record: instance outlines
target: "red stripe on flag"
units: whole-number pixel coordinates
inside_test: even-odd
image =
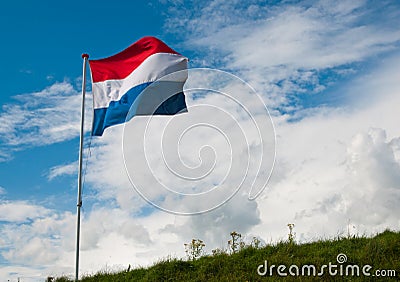
[[[145,60],[150,56],[157,53],[166,53],[179,54],[157,38],[148,36],[150,37],[144,37],[139,40],[121,52],[107,58],[96,60],[89,60],[90,67],[92,75],[92,82],[94,83],[112,79],[124,79],[131,73]]]

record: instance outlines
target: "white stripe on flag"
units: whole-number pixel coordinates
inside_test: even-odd
[[[117,101],[132,88],[138,85],[149,82],[153,82],[163,77],[168,74],[183,70],[187,70],[187,58],[180,55],[167,53],[157,53],[150,56],[128,76],[126,78],[118,80],[109,80],[98,82],[92,84],[92,92],[94,96],[94,109],[103,108],[107,108],[111,101]],[[168,76],[168,80],[172,80],[178,82],[184,82],[187,78],[187,72],[182,72],[177,75]]]

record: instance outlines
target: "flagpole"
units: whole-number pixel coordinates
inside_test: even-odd
[[[82,174],[83,152],[84,130],[84,125],[85,103],[86,81],[86,67],[89,56],[88,54],[82,54],[83,64],[83,70],[82,93],[81,115],[80,136],[79,158],[78,179],[78,185],[77,208],[77,218],[76,241],[76,258],[75,277],[75,281],[79,281],[79,266],[80,232],[80,219],[82,203]]]

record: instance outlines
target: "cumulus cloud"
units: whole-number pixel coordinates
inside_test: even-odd
[[[398,181],[399,177],[398,138],[397,111],[395,105],[400,102],[399,98],[400,86],[393,71],[400,58],[396,56],[384,64],[379,66],[372,72],[353,81],[345,87],[346,91],[359,96],[345,107],[313,109],[312,113],[295,122],[288,123],[284,120],[280,120],[277,125],[277,147],[278,157],[276,167],[277,175],[273,174],[271,189],[264,194],[264,199],[259,204],[262,223],[251,231],[256,234],[261,234],[265,230],[270,230],[267,238],[286,238],[285,223],[295,223],[299,241],[330,237],[339,234],[347,234],[349,224],[352,234],[372,234],[386,228],[399,229],[399,222],[396,216],[398,209],[394,203],[399,197]],[[270,217],[278,210],[279,214]]]
[[[399,85],[394,72],[398,56],[394,56],[391,62],[376,67],[375,71],[357,77],[353,64],[395,48],[399,38],[398,32],[392,28],[380,30],[381,24],[375,21],[366,23],[366,15],[373,12],[362,2],[345,2],[336,6],[322,0],[313,6],[287,4],[274,6],[269,10],[254,2],[252,7],[241,7],[238,1],[233,4],[214,1],[196,9],[193,17],[175,17],[178,21],[170,20],[169,25],[183,26],[191,35],[186,42],[195,48],[212,47],[210,53],[216,55],[226,54],[223,60],[213,61],[213,55],[206,57],[204,63],[231,69],[247,78],[261,93],[269,106],[278,108],[285,104],[289,108],[287,98],[290,93],[314,93],[329,89],[332,81],[325,81],[320,74],[325,71],[347,76],[349,80],[342,88],[329,94],[346,97],[346,103],[339,105],[329,104],[312,108],[303,108],[295,103],[292,107],[295,111],[283,115],[274,110],[274,117],[277,133],[277,161],[271,183],[267,191],[254,202],[250,202],[240,193],[219,209],[193,217],[183,218],[165,214],[151,208],[143,213],[148,206],[133,189],[125,171],[125,165],[134,165],[133,182],[150,180],[143,171],[148,162],[154,165],[159,176],[156,181],[164,181],[176,189],[189,189],[179,182],[166,177],[167,170],[162,169],[165,164],[160,156],[161,144],[158,137],[169,120],[159,120],[147,141],[152,149],[145,160],[139,159],[146,119],[135,119],[126,126],[136,129],[136,136],[131,136],[127,153],[137,158],[135,163],[127,164],[120,147],[123,127],[117,126],[108,130],[93,153],[93,167],[88,177],[100,198],[111,200],[115,206],[136,216],[140,215],[140,223],[147,225],[159,216],[165,220],[154,229],[150,228],[153,239],[160,236],[175,246],[179,246],[179,241],[187,241],[194,237],[203,237],[212,247],[224,245],[224,237],[234,230],[260,235],[267,241],[285,238],[287,234],[286,223],[295,222],[299,241],[332,236],[345,232],[350,220],[360,231],[370,233],[385,227],[397,228],[396,221],[393,216],[376,225],[376,221],[366,224],[358,219],[351,206],[359,201],[352,193],[361,189],[354,181],[352,171],[355,164],[349,164],[349,154],[356,134],[369,134],[369,128],[380,128],[389,136],[385,146],[397,147],[396,121]],[[215,141],[213,133],[199,131],[180,145],[180,161],[193,166],[201,164],[201,146]],[[152,185],[147,185],[149,196],[174,208],[184,203],[194,207],[202,206],[203,202],[186,202],[168,198]],[[188,100],[189,105],[200,103],[217,105],[225,109],[236,109],[217,95],[204,93]],[[244,14],[235,24],[230,12]],[[231,124],[227,123],[220,127],[223,132],[229,132]],[[390,206],[379,213],[385,215],[394,209]],[[151,257],[154,253],[149,250],[140,255]],[[212,144],[217,148],[223,144],[222,140]],[[389,17],[388,21],[395,21],[395,17]],[[393,155],[398,156],[397,151],[393,149]],[[243,9],[233,9],[237,5]],[[185,10],[177,12],[193,13]],[[243,155],[233,155],[241,159]],[[397,163],[398,157],[391,160]],[[205,83],[210,83],[203,77]]]
[[[14,266],[13,270],[9,268],[0,270],[0,277],[9,279],[17,269],[22,269],[20,275],[29,280],[28,275],[32,276],[45,277],[52,274],[60,275],[60,273],[72,273],[73,271],[75,253],[76,215],[70,212],[64,212],[48,209],[42,206],[26,202],[17,202],[10,201],[0,203],[1,220],[0,231],[2,235],[0,240],[1,244],[0,255],[10,264]],[[120,242],[122,247],[127,244],[134,248],[144,250],[153,244],[152,240],[146,227],[126,212],[120,209],[104,208],[99,208],[87,214],[83,212],[81,244],[81,253],[83,257],[103,250],[105,242],[111,240],[112,244],[107,247],[102,257],[96,259],[92,257],[82,262],[82,268],[88,270],[98,269],[99,265],[95,267],[91,264],[99,259],[100,266],[103,266],[110,254],[115,252],[110,250]],[[128,257],[132,258],[131,249],[125,249],[125,262]],[[29,264],[29,271],[23,268]],[[144,264],[147,260],[141,260],[140,263]]]
[[[75,218],[73,214],[69,212],[60,212],[48,209],[42,206],[27,202],[13,201],[9,201],[0,203],[3,224],[0,226],[2,243],[1,256],[16,268],[29,265],[31,269],[31,273],[41,274],[44,268],[53,266],[58,262],[63,260],[72,263],[72,259],[63,256],[74,250],[74,232]],[[4,279],[13,273],[6,273],[4,269],[0,275],[4,275]]]
[[[244,234],[248,234],[252,227],[260,223],[258,205],[256,201],[249,201],[246,193],[241,193],[236,195],[228,202],[219,208],[201,215],[197,215],[186,219],[181,219],[173,224],[166,225],[163,230],[163,232],[170,232],[181,238],[183,242],[190,242],[192,238],[201,238],[206,244],[206,250],[210,251],[216,248],[225,248],[230,232],[235,231]]]
[[[89,250],[94,248],[98,245],[101,238],[106,237],[110,234],[117,234],[128,240],[148,246],[152,242],[149,233],[145,227],[135,223],[135,219],[131,217],[128,213],[120,209],[101,208],[93,211],[84,222],[82,240],[82,250]]]
[[[0,221],[13,222],[22,222],[42,217],[49,215],[49,210],[45,209],[41,206],[29,204],[28,202],[24,201],[8,202],[10,201],[0,201]]]
[[[196,9],[185,9],[186,3],[176,2],[167,25],[172,30],[178,30],[188,46],[196,50],[200,56],[192,61],[192,65],[213,66],[231,70],[243,77],[262,94],[268,106],[272,108],[277,130],[277,161],[269,190],[262,199],[257,200],[262,222],[253,228],[253,233],[277,238],[286,236],[286,224],[293,221],[298,222],[299,238],[307,240],[316,236],[331,236],[343,231],[349,220],[356,222],[359,228],[368,233],[379,229],[376,221],[366,225],[352,217],[350,205],[359,201],[349,191],[363,189],[354,183],[347,159],[353,137],[368,131],[372,127],[380,128],[391,136],[389,144],[396,144],[396,110],[393,105],[398,103],[399,84],[396,78],[397,55],[392,56],[385,65],[377,65],[374,71],[360,75],[358,67],[373,56],[397,50],[400,34],[394,27],[398,24],[396,3],[372,8],[368,1],[343,1],[338,5],[328,1],[319,1],[311,5],[306,2],[269,4],[253,1],[244,5],[238,1],[209,1],[202,4],[196,3]],[[393,216],[381,221],[379,225],[398,229],[398,224]],[[349,80],[338,89],[332,90],[332,86],[338,83],[339,79]],[[383,216],[394,210],[392,206],[379,211]],[[385,21],[376,20],[386,13]],[[393,154],[398,162],[398,153],[394,149]],[[314,101],[313,106],[306,105],[309,100]],[[385,175],[380,178],[383,182],[389,176]],[[386,193],[385,200],[390,198]],[[399,173],[394,169],[393,174]]]
[[[398,214],[400,210],[397,204],[400,199],[400,163],[395,160],[395,149],[392,142],[399,139],[387,140],[386,133],[383,129],[375,128],[371,128],[368,133],[361,133],[356,135],[352,140],[347,152],[348,156],[347,161],[351,175],[350,177],[351,181],[350,185],[358,189],[349,189],[354,193],[350,195],[352,200],[348,205],[348,212],[352,217],[354,221],[366,226],[374,226],[384,228],[385,224],[392,226],[398,226],[400,222],[391,214]]]
[[[254,201],[248,201],[246,193],[251,181],[223,206],[210,212],[188,217],[165,213],[153,207],[138,194],[132,185],[139,179],[146,183],[145,165],[154,165],[158,180],[181,192],[202,192],[211,183],[199,180],[199,186],[182,185],[184,181],[171,178],[160,153],[162,146],[159,137],[170,119],[158,118],[147,139],[147,160],[140,159],[147,118],[135,118],[127,125],[132,131],[129,139],[123,140],[123,125],[108,128],[103,137],[94,140],[86,178],[88,196],[98,203],[84,209],[82,228],[82,271],[95,271],[105,265],[145,265],[168,255],[183,257],[183,244],[194,238],[204,239],[207,248],[224,247],[231,231],[258,235],[267,242],[287,238],[287,223],[295,223],[296,240],[304,241],[346,233],[350,225],[357,234],[370,234],[388,228],[399,229],[400,223],[396,216],[399,212],[400,138],[398,131],[398,111],[400,87],[397,74],[400,57],[398,53],[399,32],[395,29],[397,21],[395,4],[374,9],[364,1],[342,1],[338,4],[328,1],[289,3],[266,5],[258,1],[243,4],[239,1],[213,1],[192,4],[190,11],[181,8],[179,4],[172,8],[168,27],[179,27],[188,48],[196,50],[198,57],[191,60],[194,64],[218,67],[233,70],[256,88],[272,111],[276,130],[277,160],[268,189]],[[10,247],[1,250],[2,256],[12,263],[23,265],[30,261],[41,263],[50,269],[72,272],[74,244],[74,216],[70,213],[51,214],[55,212],[24,202],[1,202],[3,221],[1,242]],[[69,83],[61,83],[29,96],[18,97],[18,104],[5,105],[0,120],[0,132],[5,132],[3,144],[30,146],[63,141],[78,135],[80,96]],[[178,159],[176,147],[166,149],[174,166],[199,167],[215,159],[212,151],[203,146],[211,143],[222,163],[210,175],[215,183],[220,180],[230,156],[225,140],[213,130],[205,129],[183,136]],[[240,109],[217,93],[187,93],[188,105],[204,104],[215,105],[231,113],[234,121],[249,131],[248,143],[256,149],[259,144],[247,118]],[[199,209],[209,203],[202,201],[183,201],[179,198],[169,198],[149,181],[146,190],[154,201],[173,207],[187,206]],[[222,132],[229,133],[236,126],[211,110],[202,114],[208,122],[214,117]],[[50,180],[61,175],[74,173],[73,163],[53,167],[47,176]],[[301,94],[307,95],[308,100],[321,99],[327,103],[315,103],[313,107],[304,106]],[[31,97],[48,100],[45,109],[35,114],[30,110],[42,108]],[[345,100],[340,105],[322,98],[328,95]],[[240,160],[247,156],[244,149],[230,155]],[[237,94],[246,105],[254,101],[242,93]],[[63,113],[53,120],[46,119],[48,113],[59,112]],[[372,58],[385,58],[380,62],[375,61],[372,69],[368,64]],[[31,133],[27,132],[26,121],[36,129]],[[172,118],[184,124],[185,115]],[[133,172],[130,180],[126,170],[130,164]],[[255,120],[264,115],[258,109],[254,115]],[[52,250],[52,256],[47,258],[42,250]],[[131,162],[127,164],[123,153],[129,153]],[[363,73],[359,71],[360,64],[366,69]],[[13,211],[15,206],[21,206],[20,211]],[[195,122],[202,121],[199,114]],[[347,80],[337,85],[343,77]],[[15,121],[7,116],[16,116]],[[203,83],[209,83],[206,76]]]

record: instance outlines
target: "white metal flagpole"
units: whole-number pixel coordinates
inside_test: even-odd
[[[80,136],[79,158],[78,185],[77,208],[77,215],[76,250],[76,256],[75,281],[79,281],[79,265],[80,233],[80,219],[82,203],[82,167],[83,159],[82,161],[83,153],[84,129],[84,125],[85,103],[86,81],[86,67],[89,56],[88,54],[82,54],[83,64],[83,70],[82,93],[81,117]]]

